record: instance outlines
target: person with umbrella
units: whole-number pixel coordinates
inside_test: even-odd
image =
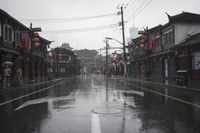
[[[9,87],[10,86],[10,82],[11,70],[9,66],[12,65],[13,65],[13,63],[8,61],[5,62],[1,65],[4,67],[5,67],[3,71],[4,80],[3,84],[4,86],[8,86]]]

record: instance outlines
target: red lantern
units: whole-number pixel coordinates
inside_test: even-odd
[[[33,41],[35,47],[38,48],[40,45],[40,41],[41,41],[38,33],[34,33],[33,36],[32,42]]]
[[[37,49],[40,45],[40,42],[35,42],[34,44]]]
[[[142,42],[140,45],[140,48],[144,48],[144,44]]]
[[[140,39],[140,48],[144,48],[145,42],[146,44],[147,35],[146,34],[142,34],[141,38]]]

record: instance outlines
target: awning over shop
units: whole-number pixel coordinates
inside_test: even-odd
[[[200,46],[200,33],[196,34],[191,36],[183,42],[173,47],[173,49],[181,49],[187,47],[189,47]]]
[[[0,50],[10,53],[18,55],[20,55],[20,52],[10,49],[6,48],[0,47]]]
[[[163,55],[174,52],[171,50],[166,50],[168,51],[164,51],[150,55],[149,57],[153,57]]]

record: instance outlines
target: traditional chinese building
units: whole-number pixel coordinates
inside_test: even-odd
[[[70,49],[64,48],[61,46],[62,47],[58,47],[52,50],[54,62],[53,72],[54,70],[54,76],[58,78],[61,77],[67,77],[71,76],[76,75],[77,67],[77,61],[75,53]]]
[[[29,28],[28,28],[11,16],[4,11],[0,9],[0,58],[1,70],[1,74],[3,74],[3,69],[4,69],[2,65],[3,62],[8,61],[12,62],[13,64],[11,68],[12,72],[11,76],[13,79],[16,72],[17,69],[21,69],[24,70],[24,63],[25,65],[24,58],[24,49],[28,48],[30,43],[29,34]]]
[[[46,73],[46,61],[45,61],[47,53],[47,48],[48,46],[51,42],[45,39],[38,35],[38,38],[37,43],[32,39],[34,39],[33,32],[27,27],[14,18],[4,11],[0,9],[0,60],[1,74],[2,76],[4,67],[3,69],[2,63],[9,61],[13,63],[11,67],[12,72],[11,74],[11,78],[14,79],[16,78],[16,74],[18,69],[22,70],[23,74],[23,79],[26,81],[35,80],[33,81],[38,81],[41,79],[45,79]]]
[[[162,82],[174,84],[177,83],[177,80],[183,84],[187,85],[188,81],[192,81],[192,79],[199,79],[198,68],[198,58],[199,54],[198,53],[199,45],[198,38],[200,31],[200,15],[192,13],[185,12],[172,16],[167,14],[169,21],[165,25],[161,26],[161,25],[154,27],[150,29],[145,29],[141,36],[129,42],[129,50],[130,54],[131,66],[130,75],[136,78],[147,79],[158,82]]]

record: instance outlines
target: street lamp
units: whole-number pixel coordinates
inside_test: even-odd
[[[126,49],[125,43],[123,43],[119,41],[118,40],[113,38],[108,37],[105,39],[112,40],[113,40],[121,44],[122,46],[123,44],[123,50],[124,58],[123,56],[124,64],[124,78],[126,78],[127,74],[127,62],[126,51],[125,47]]]
[[[29,69],[30,75],[30,79],[33,80],[33,76],[32,67],[32,63],[33,49],[33,39],[32,41],[33,37],[33,33],[36,32],[41,32],[42,31],[40,27],[34,28],[32,28],[32,22],[30,25],[30,36],[31,40],[30,43],[31,41],[30,55],[30,65]]]
[[[113,38],[107,37],[108,40],[114,40],[119,43],[123,45],[123,43]]]

